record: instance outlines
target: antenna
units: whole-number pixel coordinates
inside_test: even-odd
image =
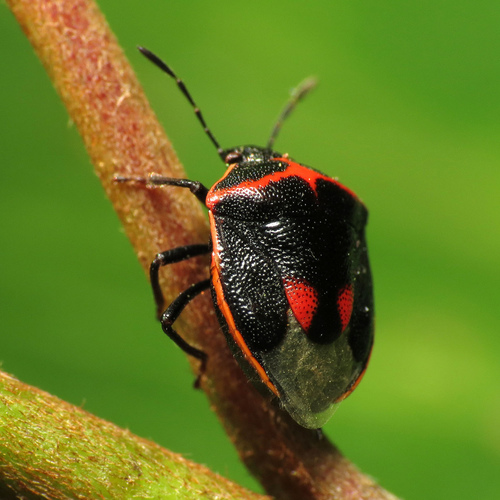
[[[284,122],[297,105],[310,91],[316,87],[317,83],[317,79],[314,77],[309,77],[302,82],[291,92],[291,96],[278,118],[273,128],[266,147],[271,150],[279,132]]]
[[[191,95],[183,82],[166,63],[161,60],[160,58],[144,47],[138,46],[138,50],[149,60],[176,81],[178,87],[190,103],[195,113],[205,132],[211,141],[215,146],[219,155],[224,162],[225,159],[223,150],[209,128],[208,128],[200,110],[197,106]]]

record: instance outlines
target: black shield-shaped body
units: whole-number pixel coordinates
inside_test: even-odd
[[[339,402],[353,390],[364,373],[373,343],[373,310],[372,287],[364,230],[367,220],[367,210],[355,194],[333,179],[271,151],[250,147],[235,149],[242,155],[241,161],[229,166],[227,173],[208,193],[206,204],[209,209],[213,249],[211,266],[213,295],[220,321],[243,368],[254,373],[278,397],[283,406],[300,425],[310,428],[319,428],[330,418]]]

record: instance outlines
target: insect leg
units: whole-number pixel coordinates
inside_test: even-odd
[[[194,244],[175,248],[158,254],[157,254],[152,262],[150,266],[150,280],[156,304],[156,311],[158,319],[161,319],[163,313],[165,302],[164,297],[159,282],[159,267],[175,263],[203,254],[209,253],[211,249],[210,245],[206,244]]]
[[[205,204],[207,193],[208,195],[208,189],[201,182],[185,179],[165,177],[154,173],[152,173],[147,177],[126,177],[118,175],[114,176],[114,181],[120,183],[133,182],[142,184],[148,187],[163,186],[167,185],[181,187],[189,189],[198,199],[200,201]]]
[[[207,354],[201,350],[190,345],[174,330],[172,326],[181,313],[188,304],[193,299],[202,292],[210,287],[210,278],[192,285],[178,296],[170,305],[163,314],[160,320],[163,330],[168,336],[172,340],[185,352],[201,361],[201,365],[199,374],[195,383],[195,387],[199,386],[200,377],[204,372],[206,368]]]

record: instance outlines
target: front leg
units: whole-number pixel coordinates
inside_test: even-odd
[[[189,189],[204,205],[209,190],[204,185],[197,181],[193,181],[188,179],[184,179],[165,177],[151,172],[148,177],[128,177],[117,175],[114,177],[114,181],[120,183],[136,182],[145,185],[146,187],[167,186],[175,186]]]

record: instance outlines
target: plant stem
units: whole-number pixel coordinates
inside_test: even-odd
[[[247,491],[203,467],[187,460],[152,443],[44,392],[29,386],[0,371],[0,495],[1,499],[20,498],[80,499],[99,498],[113,499],[140,498],[213,499],[215,495],[222,499],[244,499],[265,500],[263,496]]]

